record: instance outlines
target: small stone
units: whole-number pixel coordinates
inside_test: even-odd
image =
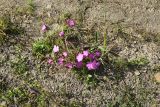
[[[51,17],[51,13],[47,12],[49,13],[47,13],[48,17]]]
[[[52,7],[52,5],[50,4],[46,6],[47,9],[51,9]]]
[[[160,83],[160,72],[159,72],[154,75],[156,82]]]
[[[134,75],[138,75],[136,76],[140,75],[140,72],[138,71],[133,72],[136,74]]]
[[[145,73],[148,71],[146,70],[141,71]]]
[[[136,41],[132,42],[135,44],[138,42]]]
[[[103,80],[107,81],[109,79],[105,76],[104,75]]]

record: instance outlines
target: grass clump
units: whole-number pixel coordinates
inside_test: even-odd
[[[51,44],[47,41],[44,39],[38,39],[40,40],[36,40],[33,44],[32,46],[32,50],[35,55],[40,56],[44,55],[50,52],[52,48],[51,49]]]
[[[8,105],[13,105],[27,107],[44,107],[46,106],[46,102],[47,94],[40,86],[37,82],[34,81],[34,82],[21,85],[16,86],[18,87],[13,87],[9,88],[2,93],[0,97],[3,102],[4,100],[7,104]]]
[[[27,0],[27,2],[28,8],[31,13],[34,12],[36,7],[33,1],[34,0]]]
[[[119,57],[118,58],[112,59],[112,63],[115,69],[116,68],[118,70],[127,69],[127,62],[128,64],[127,60]]]
[[[7,76],[4,76],[0,75],[0,97],[2,93],[6,90],[7,90],[9,82],[8,83],[8,78],[5,77]]]
[[[115,68],[118,70],[119,69],[120,70],[125,69],[128,70],[126,69],[134,68],[134,69],[143,67],[148,64],[149,64],[149,60],[147,58],[143,57],[136,58],[131,60],[124,59],[124,58],[123,58],[118,57],[114,58],[111,60],[112,64],[114,67]]]
[[[26,6],[20,6],[16,8],[16,13],[22,15],[27,14],[28,15],[32,15],[30,16],[34,15],[36,7],[33,1],[34,0],[27,0]]]
[[[28,100],[27,92],[22,88],[18,87],[14,88],[12,88],[6,91],[2,97],[2,99],[6,101],[11,104],[15,104],[13,103],[17,104],[21,104],[23,102]]]
[[[131,60],[128,62],[128,66],[132,68],[139,68],[144,66],[148,64],[149,64],[149,60],[147,58],[143,57],[142,58],[138,58]]]
[[[10,16],[9,15],[5,15],[7,16],[0,17],[0,31],[2,31],[6,34],[10,34],[15,35],[24,33],[24,29],[20,27],[17,26],[19,25],[17,25],[12,22],[11,21]]]
[[[8,29],[10,25],[11,22],[10,21],[9,17],[0,17],[0,29],[4,31]]]
[[[1,43],[5,40],[6,36],[6,31],[9,27],[10,23],[11,23],[9,18],[7,17],[0,17],[0,43]]]
[[[0,31],[0,43],[3,43],[5,39],[6,35],[1,29]]]
[[[2,43],[9,37],[6,35],[14,35],[23,34],[24,33],[24,29],[20,27],[12,22],[11,21],[10,16],[7,14],[3,15],[5,16],[0,17],[0,43]]]

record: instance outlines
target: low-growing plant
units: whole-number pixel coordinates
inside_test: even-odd
[[[30,10],[33,12],[34,11],[36,6],[35,7],[34,0],[27,0],[27,5],[30,6]]]
[[[79,102],[73,101],[69,104],[69,107],[81,107],[83,105]]]
[[[128,61],[128,66],[132,68],[139,68],[144,66],[148,64],[149,62],[149,60],[148,59],[144,57],[139,57],[141,58],[138,58]]]
[[[18,14],[23,15],[25,14],[30,15],[34,15],[34,14],[36,7],[33,1],[34,0],[26,0],[26,2],[27,2],[25,6],[21,6],[17,7],[15,11],[17,15]]]
[[[7,16],[2,16],[4,17],[0,17],[0,29],[4,31],[7,30],[10,25],[11,21],[10,23],[10,18]]]
[[[3,31],[3,30],[0,29],[0,43],[3,43],[5,40],[6,35]]]
[[[8,104],[15,104],[16,105],[21,104],[27,101],[28,99],[27,90],[26,92],[23,88],[17,87],[18,88],[13,88],[9,89],[4,93],[3,94],[2,99],[6,101],[7,101]]]
[[[10,35],[14,35],[23,34],[24,33],[24,29],[22,27],[18,26],[15,24],[11,22],[10,15],[7,14],[1,17],[0,18],[0,43],[2,43],[6,40],[8,36],[7,37],[8,33]]]
[[[114,69],[115,67],[117,71],[119,71],[124,70],[128,68],[127,64],[128,62],[126,59],[118,57],[119,58],[112,59],[112,63],[114,67]]]
[[[117,57],[113,57],[115,58],[112,58],[111,62],[115,69],[116,67],[117,71],[118,69],[121,70],[126,70],[132,68],[133,69],[134,67],[134,69],[143,67],[148,64],[149,64],[149,60],[147,58],[143,57],[136,58],[131,60],[128,60],[123,58]]]
[[[129,66],[134,66],[139,67],[144,65],[148,63],[146,59],[137,59],[130,61],[119,58],[110,57],[109,54],[111,53],[107,46],[107,34],[108,33],[104,32],[103,37],[100,44],[99,38],[101,34],[100,32],[91,30],[83,30],[82,26],[78,26],[78,24],[75,20],[71,19],[71,15],[69,14],[70,15],[65,15],[60,18],[57,26],[59,30],[50,29],[49,30],[47,25],[44,22],[41,29],[44,35],[44,38],[33,43],[33,52],[37,54],[41,54],[45,55],[45,54],[49,53],[50,55],[47,59],[48,64],[52,65],[56,63],[60,66],[65,67],[74,71],[74,73],[78,74],[79,79],[80,79],[88,83],[96,84],[98,80],[98,75],[103,71],[106,66],[112,66],[109,68],[114,68],[115,74],[117,74],[117,78],[122,77],[122,73],[127,70]],[[123,72],[116,72],[118,71],[123,71]]]
[[[15,87],[11,87],[4,91],[3,92],[1,96],[0,95],[1,101],[5,101],[7,104],[7,105],[11,106],[11,105],[32,107],[32,106],[41,107],[41,106],[44,107],[46,106],[46,100],[48,96],[46,92],[42,89],[40,84],[39,83],[35,81],[30,82],[26,81],[28,82],[25,84],[19,84],[19,85]]]
[[[0,76],[0,97],[4,91],[7,90],[9,83],[7,80],[9,80],[7,78],[1,75]]]
[[[98,45],[91,45],[87,48],[82,44],[83,42],[83,36],[85,36],[79,28],[77,28],[75,20],[71,19],[67,19],[69,18],[67,17],[64,22],[62,21],[59,22],[63,25],[61,26],[65,26],[65,29],[63,29],[57,33],[57,31],[51,30],[48,31],[48,28],[46,24],[43,24],[41,29],[44,34],[47,35],[44,39],[46,40],[39,40],[34,43],[33,44],[33,52],[36,53],[46,55],[44,54],[52,52],[51,53],[50,58],[48,58],[48,63],[52,65],[52,64],[57,63],[61,66],[63,66],[69,69],[74,69],[75,73],[79,74],[79,78],[87,82],[88,83],[94,83],[97,81],[96,78],[96,72],[99,70],[103,69],[103,64],[102,66],[100,57],[101,59],[102,54],[105,54],[106,50],[105,49],[101,51],[102,50],[98,47],[95,47]],[[51,50],[53,51],[50,51],[50,47],[48,47],[53,45],[48,45],[48,43],[46,42],[48,42],[54,45],[52,49]],[[106,41],[104,41],[103,48],[106,48]],[[94,36],[93,39],[97,40],[97,37]],[[105,37],[104,37],[105,39],[107,38]],[[81,40],[82,42],[82,43],[80,42]]]
[[[10,24],[11,23],[9,18],[7,17],[0,17],[0,43],[1,43],[5,40],[6,34],[5,32],[8,28]]]
[[[36,40],[33,44],[32,47],[33,53],[37,55],[37,56],[41,56],[46,54],[50,52],[51,52],[52,47],[50,46],[52,46],[47,40],[43,39],[38,39],[40,40]]]
[[[24,31],[24,29],[20,27],[17,27],[17,25],[11,22],[10,16],[9,15],[5,15],[7,16],[0,17],[0,30],[4,32],[6,34],[10,34],[15,35],[13,34],[17,35],[18,34],[22,34]]]
[[[13,60],[12,62],[11,60],[11,66],[16,74],[22,75],[26,73],[27,73],[27,72],[29,68],[27,64],[27,59],[20,56],[18,56],[18,58]]]

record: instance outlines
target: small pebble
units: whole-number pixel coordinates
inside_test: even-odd
[[[52,5],[50,4],[46,6],[47,9],[51,9]]]
[[[154,75],[156,82],[160,83],[160,72],[159,72]]]
[[[136,74],[134,75],[138,75],[136,76],[140,75],[140,72],[138,71],[133,72]]]

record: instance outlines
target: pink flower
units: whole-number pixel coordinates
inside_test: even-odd
[[[96,62],[97,69],[100,65],[102,64],[100,62]]]
[[[89,70],[95,70],[99,68],[100,64],[100,62],[96,62],[95,60],[92,62],[90,62],[86,64],[86,66],[88,69]]]
[[[81,62],[83,59],[83,54],[79,53],[76,58],[78,62]]]
[[[75,21],[73,19],[69,19],[68,18],[67,23],[69,27],[74,27],[75,25]]]
[[[77,62],[76,65],[77,68],[82,68],[83,64],[82,62]]]
[[[67,52],[63,52],[63,56],[66,57],[67,57],[68,53],[67,55]]]
[[[74,68],[73,67],[73,64],[71,63],[67,63],[65,66],[70,69]]]
[[[47,63],[48,61],[48,64],[53,64],[53,60],[52,59],[48,59]]]
[[[101,52],[100,51],[96,51],[95,54],[96,57],[100,57],[101,56]]]
[[[41,29],[44,33],[47,29],[47,27],[44,23],[41,28]]]
[[[93,53],[89,54],[88,58],[89,57],[92,61],[95,57],[94,54]]]
[[[64,36],[64,32],[62,30],[59,34],[60,37]]]
[[[89,54],[88,50],[84,51],[83,52],[84,57],[87,57]]]
[[[59,51],[59,47],[55,45],[54,44],[53,52],[55,53]]]
[[[58,60],[58,64],[62,65],[64,61],[64,59],[63,58],[59,58]]]

